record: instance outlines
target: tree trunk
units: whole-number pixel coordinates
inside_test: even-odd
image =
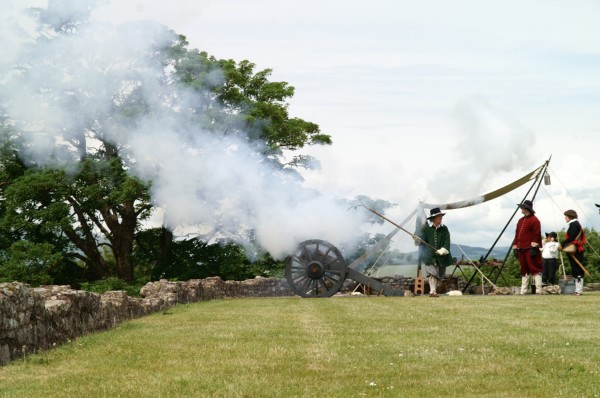
[[[65,235],[79,248],[83,254],[84,261],[87,267],[87,273],[90,279],[95,280],[103,278],[107,276],[108,271],[105,260],[98,249],[95,239],[83,239],[71,228],[64,228]],[[82,230],[86,230],[87,225],[82,223]]]
[[[135,213],[133,203],[130,202],[125,204],[119,213],[120,217],[107,217],[106,214],[104,218],[112,233],[111,244],[116,264],[117,276],[125,281],[134,282],[134,263],[132,258],[133,246],[135,235],[135,230],[137,223],[137,214]]]
[[[173,239],[173,234],[170,230],[163,226],[161,228],[161,232],[159,244],[159,248],[157,256],[157,269],[161,270],[165,270],[169,268],[169,264],[171,256],[171,252]]]
[[[122,244],[120,243],[118,248],[114,248],[116,265],[117,273],[119,278],[124,280],[128,282],[134,282],[134,266],[133,261],[131,256],[132,252],[132,244]]]
[[[95,280],[101,279],[107,277],[108,271],[104,258],[100,254],[97,250],[90,252],[86,253],[88,261],[86,261],[88,272],[90,279]]]

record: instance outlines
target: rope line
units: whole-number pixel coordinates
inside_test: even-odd
[[[584,216],[585,220],[591,219],[585,211],[585,208],[579,204],[577,200],[571,194],[564,184],[562,182],[558,176],[554,171],[555,170],[551,169],[553,173],[554,177],[555,175],[560,184],[564,189],[567,195],[570,199],[572,199],[576,206],[575,206]]]
[[[556,174],[553,169],[550,169],[554,175],[566,192],[568,197],[573,200],[573,201],[576,205],[576,206],[581,212],[584,216],[584,217],[587,221],[589,218],[585,210],[570,193],[569,191]],[[589,241],[586,242],[586,247],[591,249],[596,255],[598,255],[598,251],[593,247]],[[561,209],[561,207],[555,202],[553,197],[549,195],[550,198],[553,203],[556,204],[557,208]],[[550,168],[549,165],[548,168]]]

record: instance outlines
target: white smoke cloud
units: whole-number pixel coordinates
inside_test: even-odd
[[[11,54],[0,65],[2,91],[0,103],[11,119],[16,120],[28,143],[28,155],[34,162],[72,167],[84,151],[95,144],[93,135],[101,136],[128,150],[135,161],[131,172],[152,182],[152,200],[165,211],[165,224],[172,229],[180,227],[203,229],[210,225],[240,235],[239,231],[252,229],[259,243],[276,258],[281,258],[292,251],[299,241],[312,238],[327,239],[335,245],[348,245],[357,235],[364,220],[361,213],[347,210],[347,205],[333,198],[324,197],[304,188],[293,174],[282,173],[260,156],[258,149],[249,145],[243,134],[225,138],[213,132],[202,131],[197,120],[182,112],[191,103],[205,103],[207,96],[193,96],[189,91],[171,92],[167,103],[164,84],[160,79],[162,66],[154,63],[149,55],[158,46],[172,42],[175,33],[156,23],[140,22],[117,25],[90,23],[78,27],[76,34],[57,37],[31,30],[32,25],[14,5],[3,15],[0,42]],[[133,123],[116,120],[110,113],[114,103],[139,88],[152,111],[146,119]],[[60,17],[60,13],[84,15],[95,2],[61,1],[49,19]],[[101,125],[94,125],[93,120],[101,120]],[[218,72],[211,79],[220,79]]]
[[[456,105],[454,115],[457,125],[459,139],[445,150],[455,153],[453,160],[443,171],[429,181],[430,192],[442,192],[449,196],[437,199],[442,202],[471,199],[497,188],[511,181],[512,173],[516,171],[529,171],[538,166],[539,159],[534,159],[535,135],[507,112],[493,105],[483,97],[475,96],[464,99]]]

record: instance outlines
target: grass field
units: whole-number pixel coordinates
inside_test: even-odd
[[[583,296],[473,296],[429,298],[422,297],[335,297],[324,299],[278,298],[270,299],[227,299],[178,306],[166,312],[127,322],[112,330],[83,337],[47,352],[27,357],[0,368],[0,397],[390,397],[600,397],[600,293],[587,293]]]

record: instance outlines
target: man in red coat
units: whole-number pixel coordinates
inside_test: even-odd
[[[513,251],[518,259],[520,266],[520,273],[522,277],[522,283],[520,293],[524,294],[526,293],[530,275],[533,276],[536,289],[536,294],[541,294],[542,288],[542,261],[540,253],[541,241],[541,224],[533,209],[533,202],[526,200],[518,205],[523,215],[519,220],[517,224],[515,236],[512,247]]]

